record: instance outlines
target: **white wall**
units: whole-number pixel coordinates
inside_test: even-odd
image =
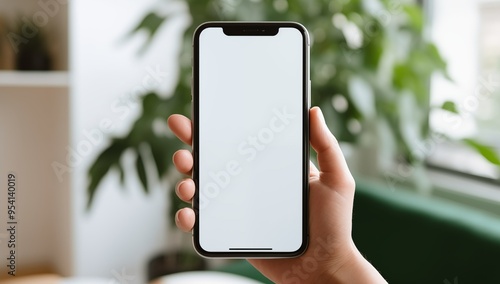
[[[144,194],[135,176],[127,175],[127,188],[121,189],[116,173],[107,177],[99,190],[90,212],[85,212],[87,176],[87,170],[97,153],[107,145],[107,138],[101,138],[101,133],[125,133],[139,113],[138,105],[128,99],[130,95],[134,95],[142,86],[142,82],[154,69],[166,73],[154,87],[164,91],[172,88],[176,78],[176,68],[179,43],[182,36],[183,27],[189,21],[186,16],[174,17],[171,23],[161,29],[149,51],[142,57],[137,54],[145,37],[126,39],[126,35],[149,10],[162,1],[109,0],[105,1],[90,0],[73,0],[70,4],[70,61],[71,83],[70,111],[71,115],[71,148],[82,157],[77,159],[72,173],[74,252],[74,275],[79,276],[115,277],[124,272],[134,276],[137,283],[144,282],[146,263],[151,256],[161,251],[167,244],[167,188],[158,186],[149,196]],[[113,126],[111,130],[105,130],[99,124],[104,120],[111,122]],[[116,108],[119,103],[120,109]]]
[[[51,168],[52,161],[65,158],[62,150],[68,143],[68,94],[66,87],[42,87],[38,86],[28,87],[0,85],[0,181],[2,185],[0,189],[0,220],[2,225],[0,233],[0,254],[1,258],[0,279],[7,277],[6,259],[9,255],[7,245],[8,237],[5,226],[8,220],[7,211],[7,174],[13,171],[16,175],[16,215],[16,250],[17,266],[16,272],[18,276],[45,271],[52,271],[62,274],[69,274],[71,270],[71,251],[69,246],[71,237],[69,209],[68,203],[70,194],[68,180],[58,181]],[[27,82],[30,78],[23,77]]]

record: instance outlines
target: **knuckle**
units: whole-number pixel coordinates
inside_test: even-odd
[[[356,182],[353,176],[351,175],[350,175],[346,177],[344,182],[344,186],[349,188],[353,190],[355,190],[356,186]]]

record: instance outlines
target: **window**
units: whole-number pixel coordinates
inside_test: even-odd
[[[440,50],[448,65],[449,74],[453,81],[448,80],[440,76],[433,77],[431,85],[431,106],[439,106],[448,101],[454,101],[459,114],[454,114],[444,110],[435,109],[431,112],[430,121],[430,127],[456,139],[473,137],[480,142],[493,147],[499,152],[500,146],[500,0],[434,0],[427,2],[430,17],[429,34]],[[437,143],[435,151],[429,158],[429,163],[435,166],[496,180],[500,179],[500,169],[488,162],[476,152],[462,144],[452,143]]]

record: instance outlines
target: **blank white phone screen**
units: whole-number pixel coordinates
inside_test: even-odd
[[[294,28],[282,27],[275,36],[259,36],[225,35],[222,28],[214,27],[202,30],[199,40],[199,234],[200,247],[210,252],[292,252],[299,249],[303,241],[303,112],[304,46],[302,33]]]

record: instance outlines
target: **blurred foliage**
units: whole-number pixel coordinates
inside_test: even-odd
[[[500,166],[500,159],[497,154],[494,148],[490,146],[484,145],[472,139],[463,139],[463,142],[471,147],[477,151],[485,158],[491,163],[495,165]]]
[[[162,96],[155,93],[145,94],[142,103],[142,113],[126,136],[113,138],[108,147],[97,158],[89,170],[88,205],[90,205],[102,179],[112,168],[119,171],[123,182],[124,170],[120,160],[126,150],[136,153],[136,171],[146,193],[150,185],[145,164],[153,161],[159,177],[163,179],[171,166],[170,160],[174,151],[183,146],[175,137],[154,133],[153,122],[158,119],[164,122],[170,114],[179,113],[190,117],[192,36],[196,27],[205,21],[294,21],[302,23],[311,34],[311,58],[312,104],[320,106],[332,130],[340,141],[355,143],[361,139],[369,125],[375,133],[374,140],[389,139],[390,143],[372,143],[376,145],[394,145],[393,156],[403,157],[406,162],[417,164],[424,158],[418,147],[432,134],[428,126],[429,106],[429,83],[432,73],[439,72],[446,76],[446,65],[435,45],[424,39],[423,32],[425,19],[420,6],[411,1],[367,0],[276,0],[272,1],[256,0],[251,1],[237,0],[180,0],[167,2],[167,6],[175,1],[184,3],[191,17],[191,23],[184,33],[179,60],[179,80],[173,93]],[[133,33],[142,32],[148,35],[147,43],[152,40],[160,27],[166,24],[179,11],[173,11],[163,16],[153,10],[134,28]],[[499,159],[486,148],[470,139],[467,143],[493,162]],[[456,113],[456,107],[451,101],[438,107]],[[171,208],[172,215],[182,205],[176,197],[171,199],[175,203]]]

